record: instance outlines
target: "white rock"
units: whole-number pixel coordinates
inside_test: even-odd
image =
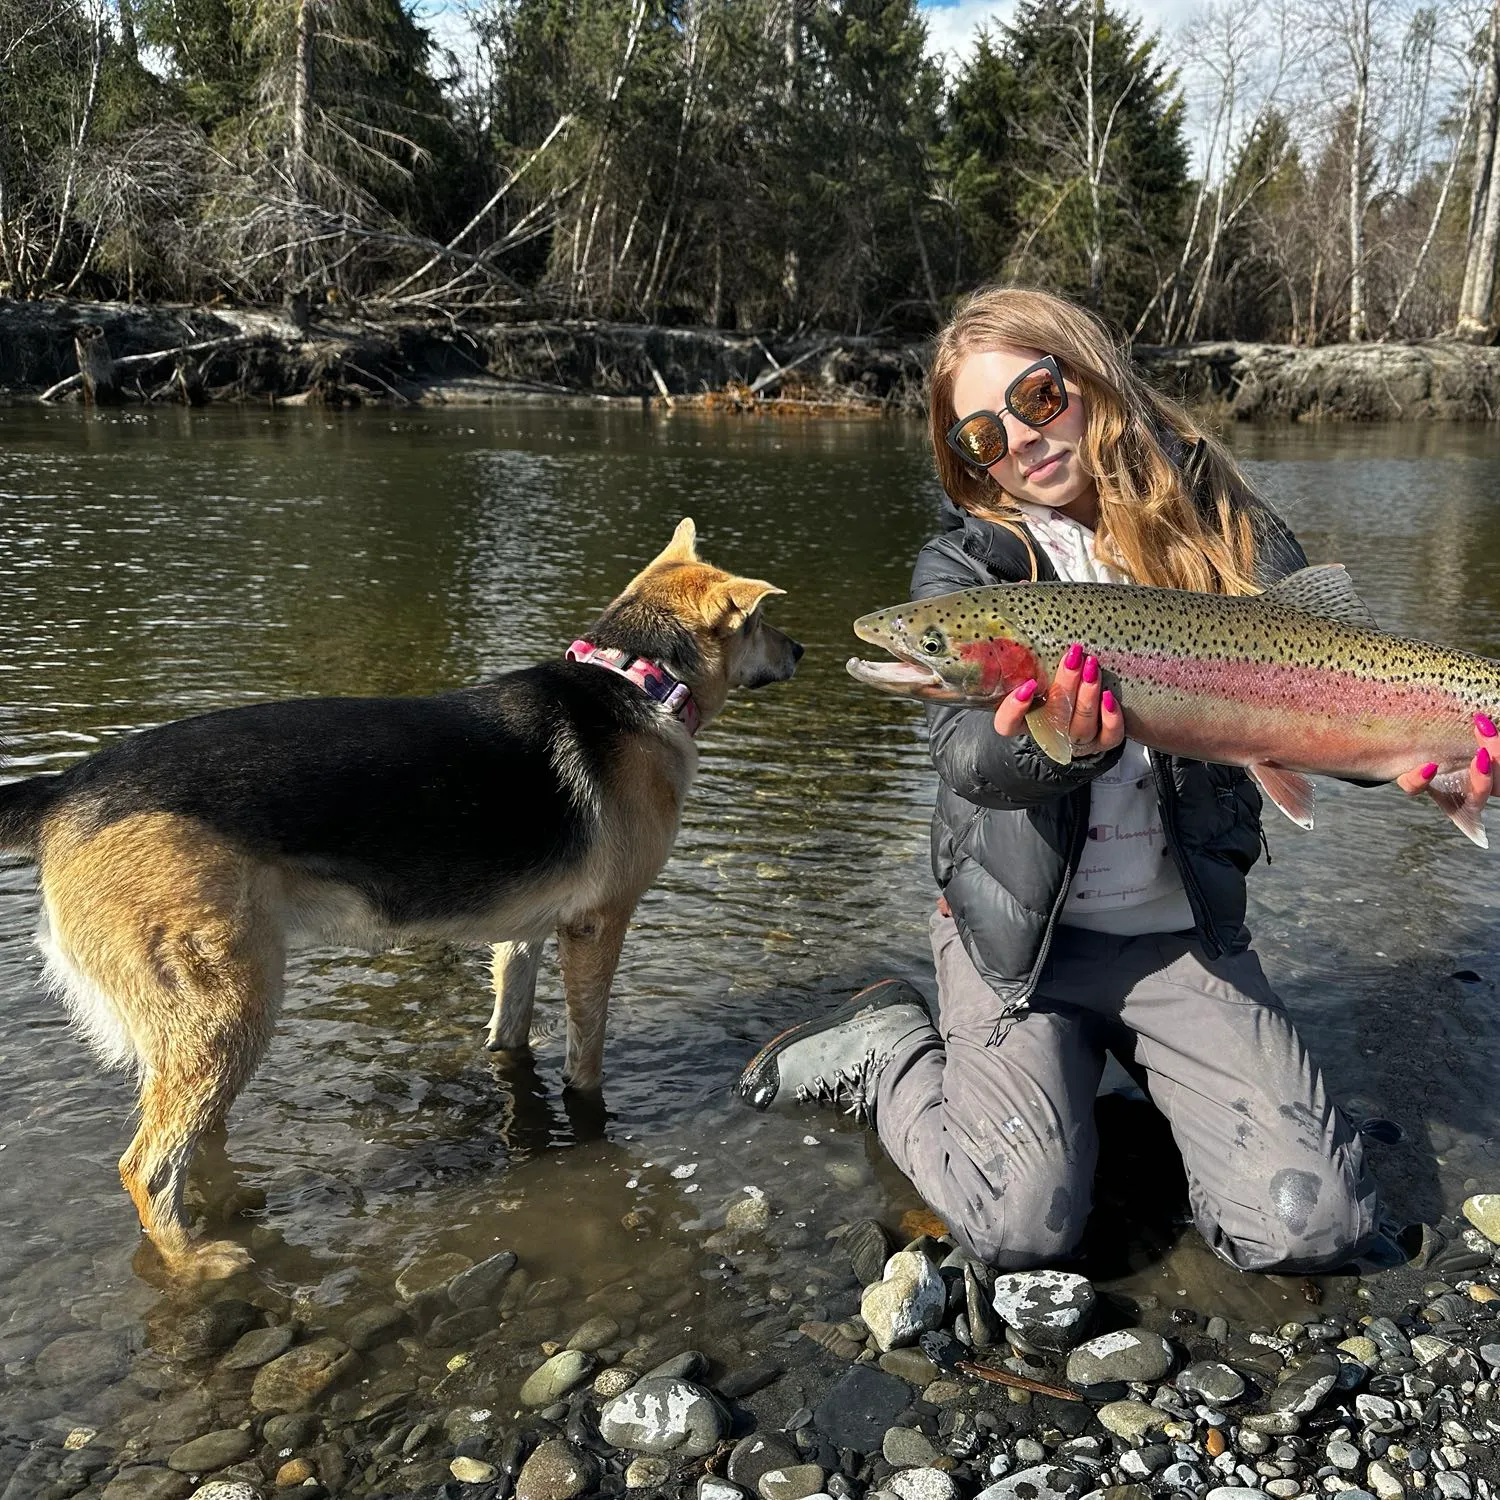
[[[883,1352],[914,1343],[922,1332],[941,1326],[947,1295],[946,1286],[926,1256],[918,1251],[901,1251],[891,1256],[886,1264],[882,1280],[866,1287],[861,1300],[861,1316]]]

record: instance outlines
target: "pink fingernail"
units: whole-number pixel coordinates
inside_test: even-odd
[[[1110,690],[1106,689],[1102,692],[1101,703],[1105,712],[1112,714],[1116,712],[1116,701],[1113,694]]]
[[[1024,703],[1030,700],[1037,688],[1037,683],[1035,679],[1029,679],[1014,691],[1013,695],[1016,700]]]
[[[1481,747],[1478,751],[1476,757],[1476,766],[1481,775],[1489,775],[1491,771],[1491,756],[1487,748]]]
[[[1082,646],[1075,642],[1069,648],[1063,659],[1062,666],[1069,670],[1076,670],[1079,666],[1083,656]]]
[[[1438,768],[1438,764],[1429,762],[1422,766],[1419,773],[1423,781],[1430,780],[1436,775]]]
[[[1099,666],[1095,657],[1089,655],[1084,662],[1082,674],[1082,681],[1091,684],[1097,681],[1099,676]]]
[[[1480,734],[1486,737],[1495,737],[1497,733],[1496,725],[1488,716],[1482,713],[1475,713],[1474,722]]]

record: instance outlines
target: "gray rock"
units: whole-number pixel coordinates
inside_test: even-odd
[[[898,1377],[913,1385],[924,1387],[939,1377],[939,1367],[919,1348],[898,1348],[881,1355],[879,1362],[881,1370]]]
[[[1398,1430],[1400,1425],[1398,1409],[1394,1402],[1385,1397],[1369,1393],[1363,1393],[1355,1397],[1355,1411],[1366,1425],[1374,1427],[1379,1431]]]
[[[626,1487],[633,1490],[653,1489],[665,1483],[671,1477],[673,1466],[670,1460],[660,1456],[643,1454],[637,1456],[627,1467],[624,1475]]]
[[[805,1500],[821,1491],[825,1476],[824,1470],[816,1464],[798,1464],[785,1468],[773,1469],[762,1475],[757,1488],[762,1500]]]
[[[1172,1349],[1159,1335],[1142,1328],[1133,1328],[1099,1336],[1080,1345],[1069,1355],[1066,1367],[1067,1380],[1076,1385],[1087,1386],[1119,1381],[1149,1382],[1161,1379],[1169,1370],[1173,1361]]]
[[[1290,1500],[1302,1491],[1303,1485],[1300,1480],[1287,1477],[1268,1480],[1265,1485],[1266,1492],[1276,1500]]]
[[[1205,1500],[1266,1500],[1266,1493],[1258,1488],[1250,1488],[1226,1486],[1209,1489]]]
[[[1480,1346],[1479,1355],[1486,1365],[1492,1369],[1500,1369],[1500,1343],[1487,1343]]]
[[[620,1326],[614,1318],[606,1314],[601,1314],[589,1319],[574,1332],[567,1345],[568,1349],[592,1353],[602,1349],[620,1336]]]
[[[375,1348],[390,1341],[406,1330],[410,1322],[409,1314],[405,1310],[391,1306],[382,1305],[370,1308],[351,1317],[344,1326],[343,1338],[352,1350],[361,1351]]]
[[[769,1226],[772,1215],[772,1205],[763,1195],[743,1197],[729,1206],[725,1218],[725,1228],[737,1234],[747,1235],[763,1233]]]
[[[606,1441],[617,1447],[651,1453],[668,1453],[683,1457],[698,1457],[712,1451],[728,1430],[728,1415],[708,1391],[687,1381],[648,1376],[611,1401],[600,1412],[600,1430]]]
[[[567,1349],[555,1354],[534,1371],[522,1385],[519,1395],[523,1405],[534,1407],[547,1406],[558,1400],[589,1377],[595,1362],[592,1356],[582,1351]]]
[[[151,1466],[124,1467],[103,1490],[103,1500],[185,1500],[194,1488],[193,1482],[185,1475],[166,1468]]]
[[[890,1239],[882,1225],[877,1220],[866,1218],[851,1224],[839,1238],[837,1248],[840,1255],[847,1259],[861,1285],[866,1286],[881,1279],[892,1248]]]
[[[252,1329],[241,1336],[220,1361],[220,1369],[239,1370],[259,1368],[287,1351],[295,1340],[295,1330],[286,1324],[275,1327]]]
[[[396,1278],[395,1286],[398,1294],[404,1301],[411,1301],[421,1296],[442,1290],[461,1273],[473,1266],[472,1258],[456,1253],[443,1253],[420,1259],[404,1269]]]
[[[234,1345],[241,1336],[260,1322],[262,1310],[242,1299],[222,1298],[170,1321],[153,1319],[153,1327],[158,1331],[152,1345],[158,1352],[188,1360],[202,1358]]]
[[[1082,1495],[1085,1488],[1085,1477],[1076,1471],[1061,1466],[1039,1465],[1017,1471],[982,1490],[975,1500],[1073,1500]]]
[[[895,1468],[907,1468],[930,1467],[938,1457],[938,1453],[926,1436],[918,1429],[907,1427],[891,1427],[884,1435],[881,1451],[885,1460]]]
[[[727,1465],[728,1479],[748,1490],[757,1490],[760,1480],[766,1473],[795,1466],[799,1461],[798,1451],[782,1438],[772,1433],[752,1433],[740,1441],[731,1452]]]
[[[729,1480],[708,1473],[699,1478],[696,1490],[696,1500],[745,1500],[749,1492]]]
[[[179,1472],[195,1474],[210,1473],[234,1463],[247,1456],[254,1450],[254,1443],[249,1433],[239,1429],[227,1429],[208,1433],[185,1443],[173,1450],[167,1460],[168,1467]]]
[[[977,1348],[983,1348],[999,1343],[1003,1337],[1003,1322],[993,1310],[993,1301],[973,1266],[966,1264],[963,1268],[965,1299],[965,1313],[971,1344]]]
[[[208,1393],[200,1388],[186,1392],[163,1405],[149,1431],[153,1446],[160,1448],[177,1445],[220,1425],[214,1418],[212,1401]]]
[[[1038,1348],[1060,1353],[1078,1344],[1097,1301],[1091,1283],[1080,1275],[1048,1269],[997,1275],[994,1282],[993,1307],[1002,1320]]]
[[[1439,1471],[1433,1477],[1434,1483],[1446,1500],[1471,1500],[1472,1488],[1469,1480],[1466,1475],[1452,1471]]]
[[[1382,1460],[1371,1461],[1366,1473],[1366,1483],[1378,1500],[1403,1500],[1405,1488],[1394,1472]]]
[[[771,1383],[783,1373],[783,1366],[769,1359],[759,1359],[732,1371],[717,1382],[717,1388],[721,1395],[731,1400],[736,1400],[760,1390]]]
[[[550,1439],[539,1444],[526,1460],[516,1480],[515,1500],[573,1500],[591,1487],[597,1476],[597,1469],[593,1459],[562,1439]]]
[[[925,1254],[914,1251],[899,1251],[886,1262],[883,1279],[866,1287],[861,1300],[861,1316],[883,1352],[914,1343],[922,1332],[941,1326],[947,1299],[945,1284]]]
[[[280,1454],[285,1450],[291,1451],[308,1446],[316,1435],[320,1424],[319,1418],[311,1413],[294,1412],[272,1417],[265,1422],[262,1432],[263,1442],[275,1453]]]
[[[1383,1355],[1409,1356],[1411,1352],[1409,1341],[1392,1320],[1386,1317],[1372,1318],[1365,1326],[1365,1335],[1378,1345]]]
[[[695,1381],[706,1375],[710,1367],[708,1356],[700,1350],[691,1349],[680,1352],[646,1370],[643,1379],[669,1379]]]
[[[1046,1455],[1045,1450],[1042,1444],[1031,1438],[1022,1437],[1015,1442],[1014,1455],[1016,1461],[1024,1465],[1034,1465],[1042,1462]]]
[[[823,1396],[814,1407],[814,1422],[818,1431],[837,1448],[849,1448],[863,1455],[880,1449],[884,1431],[911,1406],[913,1391],[904,1381],[868,1366],[853,1366]]]
[[[360,1360],[341,1340],[325,1337],[292,1349],[260,1368],[256,1375],[251,1393],[251,1407],[258,1412],[280,1412],[297,1410],[308,1406],[325,1391],[352,1372]]]
[[[1169,1418],[1165,1412],[1142,1401],[1122,1400],[1104,1405],[1096,1413],[1099,1422],[1112,1434],[1137,1446],[1143,1445],[1148,1434],[1161,1428]]]
[[[1203,1483],[1202,1475],[1193,1464],[1186,1462],[1175,1462],[1162,1469],[1156,1477],[1157,1483],[1171,1490],[1193,1491]]]
[[[463,1310],[489,1305],[495,1301],[502,1286],[517,1264],[517,1255],[507,1249],[459,1271],[447,1282],[446,1289],[448,1300],[456,1309]]]
[[[125,1373],[129,1363],[128,1341],[121,1334],[86,1331],[64,1335],[49,1343],[37,1353],[33,1366],[34,1377],[41,1385],[64,1387],[104,1385],[116,1380]]]
[[[1195,1397],[1214,1406],[1233,1403],[1244,1395],[1247,1388],[1244,1379],[1228,1365],[1218,1361],[1200,1361],[1181,1371],[1176,1378],[1177,1388],[1185,1394]]]
[[[1281,1381],[1270,1395],[1267,1402],[1268,1411],[1307,1415],[1314,1411],[1333,1389],[1339,1378],[1340,1363],[1336,1356],[1326,1351],[1318,1351],[1287,1371]]]
[[[1296,1412],[1285,1410],[1274,1410],[1248,1416],[1244,1419],[1243,1428],[1249,1432],[1273,1436],[1288,1436],[1299,1432],[1302,1422],[1302,1415]]]
[[[1358,1469],[1362,1460],[1362,1456],[1357,1448],[1347,1441],[1336,1439],[1328,1443],[1325,1451],[1329,1462],[1342,1471],[1351,1472]]]
[[[1429,1365],[1448,1354],[1455,1347],[1450,1341],[1433,1335],[1419,1335],[1411,1340],[1411,1354],[1421,1365]]]
[[[899,1500],[955,1500],[959,1492],[949,1474],[934,1468],[915,1468],[905,1470],[889,1478],[885,1484],[886,1489]]]

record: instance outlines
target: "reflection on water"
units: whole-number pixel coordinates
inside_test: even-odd
[[[926,844],[931,781],[916,710],[854,687],[842,670],[854,616],[905,596],[910,563],[937,514],[922,430],[897,423],[766,424],[616,411],[530,409],[449,415],[1,412],[0,727],[24,768],[52,769],[132,728],[231,703],[300,694],[429,692],[558,652],[689,513],[709,558],[787,589],[771,613],[809,648],[795,683],[740,697],[709,733],[678,850],[628,937],[611,1014],[604,1111],[583,1110],[560,1092],[560,1041],[525,1068],[482,1049],[488,1001],[484,955],[433,945],[378,956],[319,949],[294,960],[281,1033],[199,1176],[202,1210],[254,1244],[262,1304],[334,1328],[393,1297],[397,1272],[432,1253],[516,1251],[531,1278],[563,1286],[527,1308],[526,1341],[495,1359],[524,1373],[541,1342],[581,1323],[583,1298],[613,1285],[645,1288],[638,1323],[711,1343],[730,1364],[777,1302],[764,1279],[782,1275],[814,1302],[828,1229],[869,1212],[893,1221],[914,1199],[864,1135],[821,1116],[762,1119],[731,1104],[726,1087],[765,1036],[880,974],[900,973],[929,988]],[[1409,1138],[1378,1157],[1396,1211],[1430,1217],[1453,1205],[1470,1178],[1495,1187],[1495,941],[1490,865],[1434,811],[1381,791],[1323,785],[1317,834],[1269,823],[1274,865],[1256,875],[1254,922],[1268,968],[1352,1107],[1398,1118]],[[151,1352],[171,1345],[175,1306],[156,1287],[113,1165],[129,1135],[129,1085],[92,1068],[38,983],[33,872],[13,860],[0,869],[0,1381],[7,1421],[56,1429],[95,1403],[153,1400]],[[1236,433],[1242,454],[1318,560],[1342,560],[1386,625],[1500,656],[1500,591],[1488,562],[1500,546],[1500,468],[1492,434],[1428,428]],[[775,1206],[771,1250],[743,1270],[744,1296],[732,1299],[663,1254],[700,1241],[751,1188]],[[143,1354],[106,1394],[39,1388],[28,1361],[49,1340],[82,1327],[109,1331]],[[1203,1301],[1228,1294],[1186,1249],[1168,1263],[1138,1245],[1134,1263],[1100,1268]],[[401,1366],[371,1356],[372,1385],[441,1387],[453,1349],[440,1344]],[[1270,1317],[1294,1291],[1271,1283],[1254,1290]],[[539,1016],[558,1010],[556,973],[546,973]]]

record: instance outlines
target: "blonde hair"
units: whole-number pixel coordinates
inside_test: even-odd
[[[1038,290],[995,286],[969,296],[939,336],[930,374],[930,426],[938,473],[946,493],[961,508],[1026,536],[1013,502],[989,475],[972,470],[945,441],[955,418],[953,391],[958,368],[969,355],[1005,345],[1036,349],[1054,356],[1085,397],[1088,420],[1079,456],[1097,487],[1099,512],[1094,545],[1102,559],[1122,568],[1135,583],[1224,594],[1256,593],[1257,499],[1224,446],[1197,426],[1181,406],[1157,393],[1131,368],[1127,356],[1097,317],[1063,298]],[[1199,445],[1191,481],[1167,453],[1167,443],[1181,444],[1185,452]]]

